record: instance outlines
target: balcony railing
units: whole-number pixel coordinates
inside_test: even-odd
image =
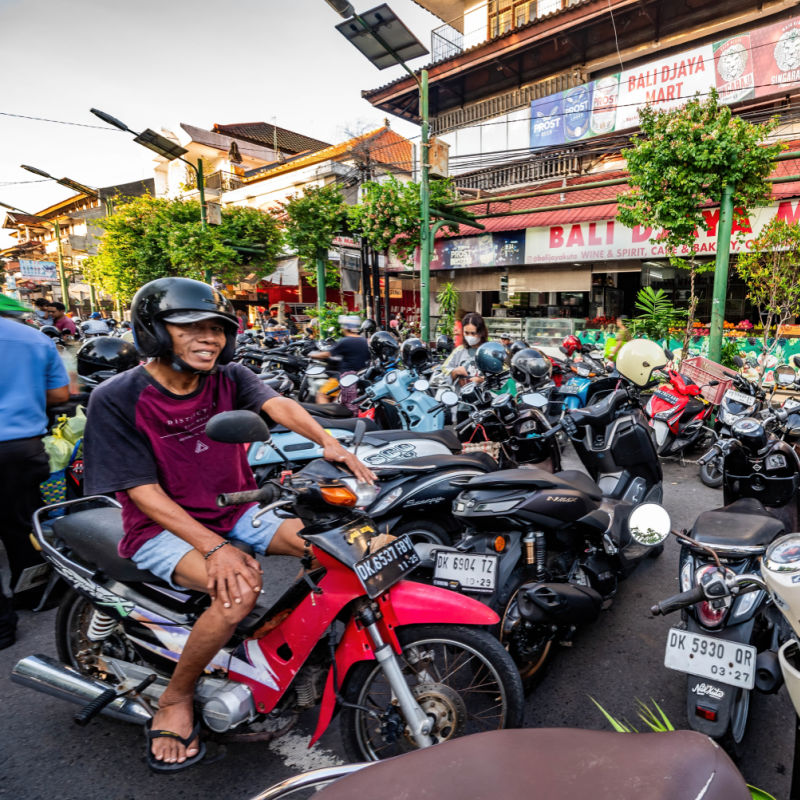
[[[521,185],[525,185],[539,181],[572,176],[580,173],[580,159],[573,149],[549,154],[545,157],[539,156],[533,157],[529,160],[513,162],[483,170],[453,176],[453,181],[457,187],[492,191]]]
[[[464,49],[464,37],[462,33],[448,24],[445,24],[435,29],[431,33],[431,48],[432,58],[434,62],[446,60],[460,54]]]

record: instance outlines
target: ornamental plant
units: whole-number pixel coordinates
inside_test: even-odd
[[[790,224],[776,217],[763,229],[755,241],[753,250],[740,255],[736,264],[736,270],[748,287],[747,299],[757,308],[762,326],[762,349],[768,357],[780,343],[781,329],[791,318],[800,314],[800,282],[798,276],[800,268],[800,223]],[[759,382],[763,381],[767,358],[765,357],[759,367]],[[770,332],[775,325],[774,337],[770,339]]]
[[[222,210],[222,224],[202,228],[199,202],[142,196],[130,199],[116,199],[113,213],[97,223],[104,229],[97,255],[86,260],[84,268],[87,279],[108,293],[127,303],[142,285],[157,278],[175,276],[206,280],[208,273],[217,276],[225,283],[236,283],[255,267],[265,270],[274,269],[276,259],[281,250],[281,234],[277,223],[271,215],[253,208],[230,208]],[[260,251],[243,253],[236,250],[237,246]]]
[[[319,187],[306,187],[301,195],[295,195],[282,205],[282,220],[286,242],[304,263],[306,270],[306,278],[311,286],[316,286],[316,260],[319,255],[325,262],[325,284],[330,287],[339,287],[340,277],[337,267],[328,260],[328,251],[332,246],[334,238],[347,230],[347,207],[340,189],[334,183]]]
[[[440,310],[440,314],[438,322],[438,329],[439,333],[452,337],[454,333],[456,314],[458,310],[459,298],[459,293],[452,282],[448,282],[443,285],[437,294],[436,300]]]
[[[739,224],[746,231],[748,209],[767,204],[771,196],[770,176],[774,158],[782,148],[781,144],[765,145],[766,136],[779,124],[776,117],[763,124],[753,124],[733,115],[729,107],[721,105],[715,89],[704,100],[697,96],[678,109],[663,112],[646,105],[639,111],[640,132],[632,138],[632,146],[623,152],[627,160],[630,190],[618,196],[620,222],[628,227],[641,226],[653,228],[651,243],[661,244],[672,265],[690,270],[690,298],[683,348],[685,352],[691,331],[697,300],[695,289],[695,275],[712,267],[701,267],[696,258],[697,231],[715,231],[718,218],[708,213],[708,206],[720,202],[724,186],[733,187],[734,231]]]

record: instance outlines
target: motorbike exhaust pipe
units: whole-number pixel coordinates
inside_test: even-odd
[[[79,674],[49,656],[38,654],[23,658],[12,669],[11,680],[15,683],[78,705],[85,706],[108,689],[108,685]],[[119,697],[101,710],[102,714],[121,721],[143,725],[150,719],[150,714],[140,702],[128,697]]]
[[[756,660],[755,688],[761,692],[768,693],[774,693],[779,689],[783,682],[783,678],[777,652],[771,650],[767,650],[758,653]]]

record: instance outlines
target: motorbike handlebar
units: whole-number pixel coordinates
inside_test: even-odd
[[[689,590],[670,597],[652,606],[650,610],[653,615],[665,615],[705,600],[705,594],[703,586],[698,585]]]
[[[267,504],[278,499],[281,490],[273,484],[268,483],[259,489],[220,494],[217,498],[217,505],[220,507],[256,502],[260,504]]]

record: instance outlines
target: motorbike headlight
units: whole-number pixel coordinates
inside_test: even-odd
[[[786,466],[786,460],[783,454],[778,453],[769,455],[766,459],[765,465],[767,470],[774,469],[779,469]]]
[[[656,503],[642,503],[632,511],[628,521],[628,529],[633,539],[640,544],[651,546],[658,545],[668,537],[671,529],[671,521],[667,510],[662,506]]]
[[[344,478],[341,483],[346,484],[356,497],[355,507],[360,508],[364,508],[370,505],[375,500],[378,495],[380,490],[378,486],[360,482],[355,478]]]
[[[674,409],[668,409],[657,412],[654,416],[655,419],[664,420],[668,420],[674,415],[675,411]]]
[[[728,411],[723,408],[720,408],[718,417],[721,422],[726,425],[732,425],[738,418],[737,416]]]
[[[680,571],[680,582],[681,592],[685,592],[692,588],[693,566],[691,557],[687,557]]]
[[[746,616],[751,610],[756,603],[764,594],[760,591],[751,591],[739,596],[735,602],[732,614],[732,618],[741,617]]]
[[[370,508],[370,514],[376,516],[382,513],[404,493],[402,487],[396,487],[387,493],[375,503],[374,507]]]

